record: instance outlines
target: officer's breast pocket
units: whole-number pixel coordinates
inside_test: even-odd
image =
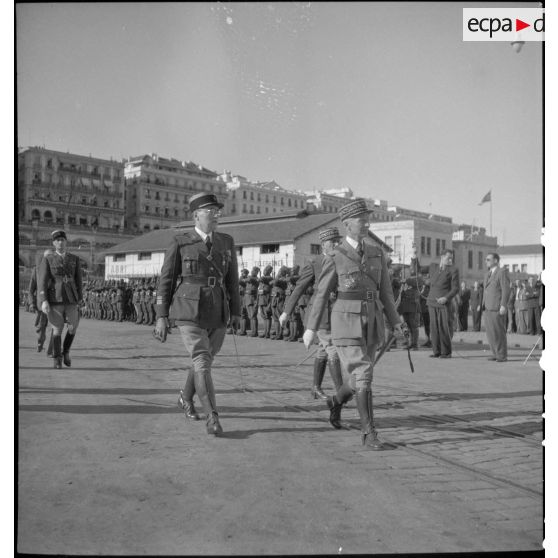
[[[182,320],[189,320],[194,321],[198,319],[200,314],[200,294],[201,288],[199,285],[181,284],[174,296],[169,313],[169,319]]]
[[[198,274],[199,266],[197,257],[187,255],[183,257],[182,264],[182,276],[194,275]]]

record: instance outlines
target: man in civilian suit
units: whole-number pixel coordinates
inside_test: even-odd
[[[481,330],[482,306],[482,298],[483,294],[482,285],[479,285],[479,281],[475,281],[473,288],[471,291],[470,304],[472,312],[473,324],[473,331],[477,331],[477,332]]]
[[[453,333],[452,300],[459,291],[459,277],[458,270],[452,266],[453,262],[453,251],[448,249],[442,252],[439,266],[435,264],[430,265],[431,286],[427,301],[429,309],[432,347],[433,351],[432,358],[451,358],[452,349],[451,340]]]
[[[488,358],[498,362],[506,362],[507,356],[506,321],[507,307],[510,291],[510,281],[508,276],[507,269],[499,267],[499,255],[495,253],[491,253],[487,255],[486,260],[488,271],[485,276],[484,283],[484,289],[483,304],[485,311],[485,325],[488,342],[493,353],[493,357]]]

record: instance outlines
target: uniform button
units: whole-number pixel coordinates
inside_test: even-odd
[[[210,271],[213,272],[214,270],[214,268],[210,268]]]

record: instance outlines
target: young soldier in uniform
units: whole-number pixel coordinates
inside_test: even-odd
[[[40,302],[42,311],[46,314],[53,329],[53,346],[54,368],[62,369],[62,359],[66,366],[71,367],[71,361],[69,352],[75,336],[79,322],[79,314],[78,305],[82,299],[82,284],[81,267],[78,257],[66,251],[67,236],[63,230],[57,230],[52,233],[53,244],[55,252],[44,257],[40,265],[38,282],[39,290],[38,302]],[[63,345],[61,337],[65,321],[69,324]]]
[[[279,317],[283,311],[285,300],[285,294],[287,286],[288,269],[286,266],[282,266],[279,270],[276,278],[272,281],[271,298],[272,322],[272,328],[271,339],[279,340],[283,340],[283,329],[279,322]]]
[[[327,307],[331,292],[337,289],[337,296],[331,310],[331,335],[340,358],[342,368],[349,376],[335,395],[327,400],[330,411],[330,423],[336,428],[341,428],[341,411],[343,404],[352,398],[355,392],[362,430],[362,443],[371,449],[382,450],[382,443],[378,440],[373,419],[372,394],[371,388],[374,360],[377,347],[382,343],[384,334],[384,311],[391,325],[401,336],[401,319],[396,310],[385,257],[381,249],[367,241],[369,226],[369,210],[364,199],[358,198],[339,208],[339,214],[348,236],[333,250],[331,255],[324,256],[324,263],[303,339],[307,350],[312,343],[323,312]]]
[[[238,333],[239,336],[247,336],[248,318],[248,314],[245,303],[245,295],[248,278],[249,274],[249,270],[244,268],[241,272],[239,279],[239,294],[241,303],[240,322],[240,329]]]
[[[327,395],[321,390],[326,367],[329,363],[329,369],[336,391],[340,389],[343,382],[339,357],[335,346],[332,341],[330,325],[331,301],[329,301],[327,309],[323,312],[321,321],[318,327],[317,334],[319,346],[314,362],[313,383],[311,394],[315,399],[319,398],[327,399]],[[302,297],[309,287],[314,286],[321,274],[322,268],[325,255],[330,255],[341,238],[337,228],[333,227],[318,232],[322,247],[322,257],[312,261],[304,267],[298,280],[295,288],[287,301],[284,310],[279,319],[282,326],[285,322],[295,307],[298,300]],[[308,313],[313,303],[313,296],[308,305]]]
[[[264,330],[260,337],[263,338],[270,338],[271,332],[271,318],[272,314],[271,307],[271,296],[270,298],[272,275],[273,268],[271,265],[267,265],[264,269],[263,275],[260,279],[257,294],[257,303],[261,317],[264,323]]]
[[[154,335],[164,343],[169,327],[169,319],[174,320],[179,329],[185,346],[192,359],[193,368],[188,375],[185,387],[179,398],[179,404],[184,406],[186,417],[198,419],[193,403],[194,391],[198,394],[206,417],[207,433],[219,436],[223,431],[219,422],[214,388],[211,375],[211,366],[224,341],[227,323],[231,320],[233,328],[238,328],[240,317],[240,302],[236,253],[232,236],[216,232],[220,210],[223,206],[214,194],[200,193],[191,197],[189,203],[195,225],[194,230],[175,236],[166,252],[161,272],[157,295],[157,319]]]

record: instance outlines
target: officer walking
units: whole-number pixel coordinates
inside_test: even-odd
[[[40,265],[38,283],[39,293],[38,298],[42,311],[46,314],[53,329],[53,346],[54,368],[62,369],[62,359],[66,366],[71,367],[71,361],[69,351],[74,340],[79,322],[79,314],[78,305],[82,299],[82,279],[80,262],[78,257],[66,251],[67,238],[64,230],[56,230],[51,234],[55,252],[44,257]],[[61,338],[65,320],[69,324],[63,344]]]
[[[341,428],[341,411],[343,404],[352,398],[355,393],[362,431],[362,444],[373,450],[384,449],[378,438],[374,425],[371,386],[376,348],[383,342],[384,330],[383,309],[391,325],[401,335],[401,319],[396,310],[385,258],[382,250],[367,240],[369,228],[369,210],[364,199],[358,198],[339,208],[339,215],[345,228],[347,236],[332,252],[324,257],[323,267],[303,338],[307,350],[314,340],[322,314],[326,308],[332,292],[337,288],[337,296],[331,310],[331,335],[340,358],[342,369],[349,375],[335,395],[327,400],[330,411],[330,423],[336,428]]]
[[[336,391],[341,388],[343,381],[339,356],[336,348],[332,340],[330,325],[331,305],[331,300],[327,303],[327,308],[323,311],[321,320],[318,326],[317,334],[319,346],[314,362],[313,383],[311,394],[314,398],[328,399],[322,388],[322,384],[326,368],[329,363],[329,369]],[[284,310],[279,319],[281,326],[285,323],[300,299],[304,296],[309,287],[314,286],[321,274],[324,259],[326,255],[330,255],[341,239],[337,227],[332,227],[318,232],[322,247],[322,257],[312,261],[304,267],[298,280],[295,288],[286,302]],[[308,312],[310,312],[313,301],[313,296],[308,303]],[[335,298],[336,293],[332,291],[330,298]]]
[[[169,319],[174,321],[178,327],[185,346],[192,359],[193,369],[189,375],[178,403],[184,404],[186,416],[194,419],[198,418],[193,403],[194,391],[198,394],[206,417],[207,433],[219,436],[223,431],[219,421],[211,370],[213,359],[222,347],[229,318],[235,330],[239,325],[240,303],[236,253],[232,236],[216,232],[220,211],[223,206],[214,194],[200,193],[190,197],[189,203],[195,225],[194,230],[175,236],[166,252],[162,268],[157,295],[157,319],[154,335],[164,343],[169,327]]]

